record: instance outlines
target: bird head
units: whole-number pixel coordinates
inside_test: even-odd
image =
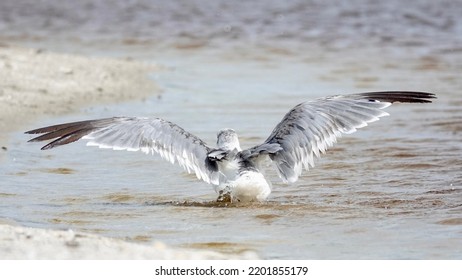
[[[237,151],[241,151],[241,149],[238,137],[236,132],[232,129],[226,128],[228,129],[223,129],[218,132],[217,137],[217,147],[221,149],[228,150],[232,150],[236,149]]]

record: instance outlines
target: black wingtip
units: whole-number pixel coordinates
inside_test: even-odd
[[[28,134],[36,134],[45,133],[40,130],[42,129],[33,129],[35,130],[30,130],[23,133]]]
[[[373,92],[361,93],[357,95],[361,97],[384,102],[396,103],[394,102],[407,103],[432,103],[432,99],[437,99],[436,94],[427,92],[407,91],[383,91],[381,92]]]
[[[46,150],[51,149],[55,147],[75,142],[99,127],[105,125],[113,120],[113,118],[106,118],[108,119],[93,120],[83,121],[54,125],[35,129],[31,130],[25,132],[25,134],[43,134],[31,139],[27,142],[37,142],[50,140],[51,142],[41,148],[41,150]]]

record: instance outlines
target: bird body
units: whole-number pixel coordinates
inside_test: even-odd
[[[265,201],[271,192],[271,186],[262,172],[261,163],[268,158],[273,162],[283,182],[290,183],[297,181],[303,170],[314,166],[314,160],[332,146],[342,134],[349,134],[388,114],[383,110],[394,102],[413,103],[428,103],[435,97],[433,93],[401,91],[375,92],[331,96],[301,103],[290,110],[263,143],[247,149],[242,150],[236,132],[232,129],[224,129],[218,132],[216,148],[212,148],[199,138],[175,124],[160,118],[118,117],[84,121],[55,125],[31,130],[25,133],[41,135],[28,141],[38,141],[53,140],[41,149],[45,150],[83,139],[89,140],[87,145],[117,150],[140,151],[147,153],[156,153],[172,163],[177,163],[190,173],[195,173],[197,178],[213,185],[219,196],[217,200],[230,201]]]

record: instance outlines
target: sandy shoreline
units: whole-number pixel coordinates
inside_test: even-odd
[[[154,82],[148,78],[148,74],[156,69],[155,65],[136,61],[105,58],[95,58],[73,55],[52,53],[44,50],[7,46],[2,45],[0,49],[0,108],[0,146],[8,148],[8,134],[14,131],[25,129],[31,120],[53,115],[71,113],[85,106],[94,104],[113,103],[134,99],[139,99],[159,92]],[[0,157],[4,156],[5,148],[3,148]]]
[[[226,255],[212,251],[179,249],[170,248],[160,242],[154,242],[149,245],[142,245],[96,235],[75,232],[71,230],[53,230],[21,227],[6,225],[0,225],[0,249],[1,255],[0,259],[109,259],[125,259],[129,260],[138,259],[162,259],[166,260],[179,259],[255,259],[256,255],[251,252],[247,252],[237,255]]]
[[[155,65],[137,61],[105,58],[92,58],[74,55],[53,53],[41,50],[7,46],[2,45],[0,49],[0,127],[0,161],[8,152],[8,137],[10,133],[24,130],[31,121],[43,117],[73,112],[85,106],[104,103],[114,103],[134,99],[140,99],[153,94],[158,94],[159,90],[153,81],[149,79],[148,74],[156,69]],[[226,255],[211,251],[178,249],[169,248],[161,242],[155,242],[150,245],[142,245],[111,238],[71,231],[28,228],[0,222],[0,245],[1,259],[203,259],[256,258],[255,253],[244,253],[240,255]]]

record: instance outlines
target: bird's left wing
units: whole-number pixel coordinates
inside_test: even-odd
[[[100,148],[110,148],[114,150],[141,151],[145,153],[158,153],[163,158],[171,162],[172,164],[176,162],[190,173],[195,173],[198,178],[212,184],[218,184],[219,173],[215,164],[208,159],[207,154],[212,150],[201,139],[186,131],[177,125],[168,121],[158,118],[120,117],[109,118],[76,122],[50,126],[27,131],[28,134],[44,134],[30,140],[30,142],[50,140],[54,140],[42,147],[42,150],[48,149],[74,142],[80,139],[84,139],[89,140],[87,146],[96,146]]]
[[[389,115],[383,110],[394,102],[413,103],[428,103],[436,96],[432,93],[399,91],[391,91],[389,92],[373,92],[345,95],[332,96],[301,103],[288,112],[264,143],[242,152],[248,157],[259,158],[260,155],[268,155],[276,165],[279,175],[284,182],[295,182],[301,174],[303,168],[307,169],[314,166],[314,159],[331,147],[342,134],[350,134],[372,122],[377,121],[381,117]]]

